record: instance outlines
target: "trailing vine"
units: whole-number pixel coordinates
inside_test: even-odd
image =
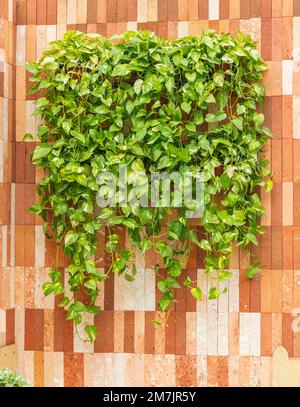
[[[196,244],[203,252],[206,274],[210,280],[209,299],[217,299],[221,293],[219,282],[230,278],[229,263],[233,245],[249,250],[250,244],[257,244],[257,235],[264,232],[258,221],[264,211],[259,195],[259,187],[270,191],[272,184],[268,163],[261,153],[272,132],[263,126],[264,115],[256,110],[263,103],[264,91],[261,81],[266,66],[249,36],[222,34],[207,30],[200,35],[169,41],[146,31],[124,33],[115,43],[98,35],[89,35],[73,31],[67,32],[62,40],[51,42],[38,61],[26,63],[34,85],[29,92],[39,94],[35,114],[43,118],[37,134],[41,142],[33,151],[32,162],[45,171],[45,177],[40,182],[37,190],[41,200],[30,209],[44,219],[44,231],[60,245],[70,260],[68,268],[68,291],[63,282],[63,276],[56,263],[50,271],[50,281],[44,284],[44,293],[63,296],[58,305],[67,309],[67,316],[77,327],[82,321],[85,313],[97,314],[101,309],[94,304],[102,284],[113,273],[122,274],[129,281],[133,280],[137,272],[134,259],[134,250],[125,249],[121,244],[118,224],[127,230],[132,246],[146,255],[151,249],[162,259],[152,270],[158,277],[158,288],[162,294],[158,304],[166,317],[175,299],[175,291],[181,288],[178,279],[185,267],[191,244]],[[139,206],[130,202],[102,207],[96,204],[99,198],[112,199],[114,191],[101,175],[110,172],[120,181],[119,165],[126,165],[129,179],[128,195],[136,184],[139,197],[149,188],[151,172],[202,173],[204,183],[204,203],[202,213],[197,222],[201,232],[189,221],[188,212],[197,208],[197,202],[176,208],[177,216],[168,221],[168,216],[175,211],[166,205],[156,206]],[[111,258],[111,267],[103,272],[94,260],[100,228],[107,228],[106,250]],[[188,276],[184,282],[196,299],[202,299],[202,288]],[[246,272],[251,279],[261,268],[259,260],[254,258]],[[90,341],[95,341],[96,329],[92,324],[84,327]],[[88,295],[89,301],[85,303],[77,298],[80,291]],[[176,199],[176,192],[171,188],[171,203]],[[153,322],[160,325],[164,320]]]

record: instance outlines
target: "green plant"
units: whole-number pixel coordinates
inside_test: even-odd
[[[0,387],[24,387],[28,386],[28,382],[21,376],[16,372],[12,372],[12,371],[6,368],[0,370]]]
[[[133,245],[144,253],[151,249],[161,256],[163,264],[152,269],[160,279],[157,286],[163,295],[158,304],[167,315],[174,301],[174,291],[180,288],[178,278],[184,268],[191,244],[195,244],[202,249],[205,260],[205,272],[211,280],[209,299],[215,299],[220,295],[219,282],[230,278],[231,273],[228,269],[233,243],[249,251],[250,243],[257,244],[256,233],[263,234],[263,229],[258,222],[264,211],[259,196],[259,187],[269,191],[272,186],[268,162],[261,154],[263,147],[271,133],[263,124],[265,116],[257,111],[257,103],[263,104],[264,89],[260,82],[266,66],[249,36],[220,35],[208,30],[199,35],[171,42],[146,31],[125,33],[114,43],[98,35],[88,35],[77,32],[67,32],[62,40],[51,42],[39,61],[27,63],[27,68],[33,75],[31,79],[34,83],[31,93],[44,93],[36,102],[36,114],[42,116],[43,122],[38,129],[38,137],[42,142],[35,148],[32,161],[46,172],[38,187],[41,202],[32,206],[31,211],[42,216],[46,235],[52,235],[70,259],[68,282],[72,295],[67,295],[57,263],[50,271],[51,281],[44,285],[45,294],[62,295],[60,306],[67,309],[67,319],[73,319],[76,326],[82,322],[84,312],[95,314],[101,309],[95,304],[101,282],[105,281],[112,272],[124,275],[127,280],[133,280],[136,272],[133,252],[122,247],[116,224],[125,227]],[[194,208],[184,206],[177,209],[177,217],[169,222],[164,220],[172,210],[166,207],[142,207],[133,205],[99,208],[96,204],[97,193],[106,198],[112,191],[106,183],[100,187],[97,177],[107,171],[119,178],[119,164],[127,165],[130,179],[145,175],[149,180],[153,171],[176,171],[182,174],[189,172],[201,172],[204,176],[204,211],[198,222],[201,234],[188,222],[187,211]],[[111,265],[105,273],[100,272],[94,260],[98,231],[105,226],[108,232],[107,251],[111,257]],[[196,281],[187,278],[184,283],[196,299],[202,299],[202,292]],[[255,260],[248,270],[248,277],[252,278],[260,269],[259,261]],[[79,291],[86,291],[91,301],[85,305],[77,299]],[[90,324],[85,329],[91,342],[95,339],[96,329]],[[140,181],[141,195],[148,187]],[[167,277],[162,277],[161,269],[166,269]]]

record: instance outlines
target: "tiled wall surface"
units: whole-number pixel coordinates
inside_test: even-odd
[[[0,5],[0,327],[0,346],[16,341],[19,351],[19,369],[36,386],[148,385],[249,386],[267,386],[271,384],[271,354],[276,345],[283,344],[291,357],[300,357],[300,333],[292,333],[292,311],[300,307],[300,32],[300,0],[1,0]],[[54,260],[54,247],[44,240],[40,220],[27,213],[26,208],[35,200],[35,184],[42,175],[30,165],[29,156],[35,143],[21,141],[25,132],[35,133],[38,120],[31,116],[34,106],[33,97],[25,95],[29,84],[24,66],[25,60],[34,60],[41,54],[47,42],[61,37],[66,30],[75,28],[84,32],[97,32],[108,37],[126,30],[147,28],[163,36],[175,38],[199,32],[208,27],[220,32],[246,32],[258,41],[258,47],[270,68],[265,76],[266,102],[263,109],[267,124],[273,131],[274,137],[266,152],[271,161],[274,175],[274,188],[271,194],[261,196],[267,211],[262,221],[266,231],[256,249],[266,267],[252,282],[244,277],[249,259],[236,251],[231,264],[235,276],[229,284],[228,293],[216,301],[197,303],[183,289],[178,292],[178,301],[165,329],[154,329],[150,321],[157,315],[155,282],[149,269],[151,259],[138,259],[140,271],[137,281],[130,284],[118,278],[105,283],[99,303],[105,309],[95,320],[99,335],[94,345],[87,345],[74,338],[72,324],[65,321],[64,312],[57,308],[53,298],[44,298],[41,287]],[[194,247],[187,271],[202,280],[200,253]],[[106,268],[102,237],[98,255]],[[60,258],[60,267],[65,267],[65,258]]]

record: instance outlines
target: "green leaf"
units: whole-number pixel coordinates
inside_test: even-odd
[[[224,78],[223,73],[219,72],[215,72],[213,76],[213,80],[215,84],[221,87],[223,87],[224,82]]]
[[[160,169],[166,168],[172,165],[172,159],[166,156],[165,156],[161,157],[161,158],[158,163],[157,169],[159,170]]]
[[[85,327],[85,332],[87,333],[89,341],[92,343],[95,342],[96,337],[97,333],[96,328],[94,325],[88,325],[86,326]]]
[[[191,104],[188,102],[185,102],[181,103],[181,109],[188,114],[190,113],[191,109]]]
[[[196,72],[189,72],[191,73],[186,73],[185,75],[187,80],[191,82],[194,82],[196,78]]]
[[[261,271],[260,262],[259,260],[255,260],[249,267],[246,272],[247,277],[250,279],[254,278],[255,276],[256,275]]]
[[[269,180],[265,182],[264,185],[264,190],[267,192],[271,191],[273,187],[273,181],[271,180]]]
[[[237,127],[239,130],[243,130],[243,119],[239,117],[240,118],[234,118],[232,121],[232,122],[236,128]]]
[[[254,116],[253,120],[256,128],[258,128],[263,124],[264,120],[264,114],[262,113],[258,113],[260,114],[255,113]]]
[[[24,143],[26,141],[32,141],[34,140],[34,136],[33,138],[32,134],[26,133],[23,138]]]
[[[26,61],[25,66],[27,70],[28,71],[34,74],[37,74],[39,71],[39,64],[36,62],[27,62]]]
[[[35,149],[33,153],[32,161],[35,162],[43,158],[49,154],[52,148],[47,144],[39,144]]]
[[[111,75],[114,76],[124,76],[128,75],[131,71],[131,69],[129,65],[127,64],[119,64],[115,66]]]
[[[227,116],[225,112],[220,111],[215,114],[207,114],[205,118],[205,121],[209,123],[212,123],[224,120]]]
[[[77,233],[74,231],[70,231],[66,234],[65,239],[65,246],[67,247],[73,244],[77,241],[79,237]]]
[[[169,93],[171,93],[174,87],[174,78],[172,77],[168,77],[166,81],[166,87]]]
[[[143,84],[143,80],[141,79],[137,79],[134,84],[134,89],[135,93],[139,95],[141,92]]]
[[[211,300],[218,299],[220,295],[220,290],[218,288],[214,287],[212,287],[211,289],[210,287],[209,293],[209,297],[207,297]]]
[[[65,297],[59,302],[58,306],[63,308],[69,304],[70,302],[69,298]]]
[[[191,291],[192,296],[196,299],[201,301],[202,299],[202,289],[201,291],[200,287],[194,287],[196,288],[192,288]]]
[[[54,285],[52,283],[48,282],[47,282],[43,284],[43,291],[45,296],[47,296],[53,293],[54,291]]]

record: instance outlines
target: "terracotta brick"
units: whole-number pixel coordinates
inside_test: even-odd
[[[215,21],[217,20],[213,21],[209,21],[209,28],[217,32],[218,34],[219,32],[219,21]]]
[[[294,267],[296,270],[300,269],[300,228],[298,227],[294,227],[293,230],[293,237],[294,235],[293,242],[293,257]]]
[[[105,37],[107,36],[107,29],[106,24],[102,23],[98,23],[100,24],[97,24],[97,33],[98,33]]]
[[[4,184],[0,184],[0,194],[1,198],[0,205],[0,225],[5,225],[9,224],[10,220],[10,206],[11,202],[10,191],[10,184],[8,183],[2,183]]]
[[[144,30],[148,28],[148,26],[147,22],[142,22],[144,23],[137,23],[137,26],[138,30]]]
[[[26,1],[24,0],[20,0],[16,2],[16,16],[17,24],[22,25],[26,25]]]
[[[282,59],[292,59],[293,45],[293,28],[292,17],[283,17],[282,20]]]
[[[263,59],[268,60],[266,61],[271,60],[272,56],[272,43],[269,38],[272,38],[272,20],[269,18],[262,18],[261,21],[261,52]]]
[[[282,34],[283,36],[282,29],[282,19],[280,18],[273,18],[272,21],[272,60],[281,60],[282,56]]]
[[[181,285],[181,289],[176,290],[175,295],[176,302],[175,303],[175,310],[179,312],[185,312],[186,310],[186,297],[187,292],[186,288],[183,284],[187,274],[186,275],[186,270],[183,270],[182,273],[178,279],[179,284]]]
[[[57,0],[47,0],[47,24],[51,25],[49,24],[55,25],[57,22]]]
[[[186,352],[186,334],[185,336],[186,328],[186,313],[184,312],[177,312],[175,313],[176,325],[176,347],[175,351],[176,355],[184,355]]]
[[[240,272],[240,310],[241,312],[245,312],[249,311],[250,305],[250,284],[249,280],[246,276],[246,272],[245,269],[241,269]]]
[[[201,18],[200,15],[198,18],[198,7],[200,12],[200,9],[202,12],[204,4],[202,6],[202,4],[200,5],[198,0],[188,0],[188,19],[191,21],[195,21]],[[204,1],[203,3],[205,3]]]
[[[153,354],[154,352],[154,327],[152,322],[150,321],[155,319],[155,313],[151,311],[146,311],[145,314],[145,353],[148,354]]]
[[[296,210],[299,208],[300,200],[300,183],[294,183],[294,225],[296,226],[300,226],[300,217],[299,210]]]
[[[124,352],[127,353],[133,353],[134,351],[134,312],[132,311],[125,311],[124,314]]]
[[[284,0],[286,1],[282,1],[282,16],[293,16],[293,4],[294,0]]]
[[[294,262],[294,257],[293,248],[294,250],[293,243],[293,228],[288,226],[282,228],[283,238],[283,254],[284,252],[283,261],[283,268],[288,270],[293,268]]]
[[[272,226],[281,226],[282,224],[282,184],[278,183],[274,183],[273,186],[272,193],[271,191],[272,197],[272,201],[271,199],[272,205]]]
[[[37,25],[40,25],[47,24],[47,0],[39,0],[37,3]]]
[[[178,19],[178,4],[179,0],[168,0],[168,21],[177,21]]]
[[[44,387],[44,353],[42,352],[34,352],[34,386],[37,387]]]
[[[256,275],[251,281],[250,279],[250,312],[260,312],[261,310],[261,285],[260,281],[261,277],[260,275]]]
[[[272,17],[280,17],[282,14],[282,0],[272,0]]]
[[[26,20],[27,25],[35,25],[36,23],[36,10],[37,4],[36,6],[37,0],[28,0],[24,3],[26,3],[26,12],[27,22]]]
[[[219,11],[219,16],[221,20],[224,20],[229,18],[229,0],[220,0],[219,3],[220,13]]]
[[[282,316],[282,344],[286,349],[288,351],[289,357],[293,357],[293,332],[291,327],[293,320],[293,316],[289,313],[283,313]]]
[[[175,312],[171,311],[167,320],[165,328],[165,353],[168,354],[175,354],[176,348],[176,327]]]
[[[299,2],[294,0],[294,1],[293,5],[294,3],[293,15],[296,16],[300,16],[300,6]]]
[[[207,20],[208,18],[208,5],[209,1],[207,0],[198,0],[198,16],[199,20]],[[198,18],[193,18],[193,20],[196,19]]]
[[[40,309],[26,309],[25,312],[25,350],[42,351],[44,350],[44,310]]]
[[[290,96],[282,96],[282,138],[285,139],[291,139],[293,134],[293,116],[292,97]]]
[[[229,3],[229,18],[232,19],[236,19],[240,18],[240,0],[230,0]]]
[[[261,0],[251,0],[251,17],[260,17],[261,15]]]
[[[87,11],[87,23],[89,24],[93,24],[97,23],[97,0],[88,0]],[[104,11],[105,14],[106,8],[106,1],[104,0],[104,2],[105,4],[101,4],[101,15]],[[105,7],[103,11],[103,6]],[[103,22],[102,20],[101,22]]]
[[[24,248],[25,242],[24,229],[25,225],[16,225],[15,228],[15,266],[24,266]]]
[[[127,19],[129,21],[137,21],[137,0],[127,0]]]
[[[245,19],[246,19],[250,18],[251,14],[251,0],[244,0],[240,2],[240,18]]]
[[[112,311],[103,311],[99,313],[99,314],[95,316],[95,324],[98,334],[96,340],[94,344],[94,351],[98,353],[105,353],[114,352],[114,319]]]
[[[73,352],[73,321],[66,321],[66,311],[59,309],[55,309],[54,312],[54,352]]]
[[[207,356],[207,382],[209,387],[217,387],[218,385],[218,357],[216,356]]]
[[[300,182],[300,160],[298,159],[300,152],[300,140],[293,140],[293,178],[294,182]]]
[[[282,181],[287,182],[292,182],[293,180],[293,141],[290,139],[283,139],[282,142]]]
[[[277,312],[282,312],[282,285],[283,283],[282,270],[272,270],[272,274],[271,272],[272,278],[272,312],[276,313]]]
[[[15,309],[7,309],[6,312],[6,345],[14,344],[15,342]]]
[[[282,313],[272,313],[272,349],[274,350],[277,346],[282,344]]]
[[[157,34],[162,37],[167,38],[168,34],[168,23],[164,21],[158,21],[157,28]]]
[[[164,0],[157,0],[157,21],[161,22],[162,21],[168,21],[168,1]]]
[[[82,353],[64,353],[64,387],[82,387],[84,384],[84,359]]]
[[[272,229],[272,269],[282,269],[282,227],[280,226],[273,226]]]
[[[127,2],[123,0],[117,0],[117,21],[120,22],[126,22],[127,20]]]
[[[188,0],[179,0],[178,3],[178,20],[180,21],[184,21],[188,20]]]
[[[228,369],[229,371],[228,362],[228,357],[218,357],[218,364],[217,373],[218,383],[218,387],[228,387]]]
[[[117,22],[117,0],[107,0],[106,4],[107,22],[109,23],[113,23]]]
[[[175,39],[174,40],[178,38],[178,23],[176,22],[171,21],[169,22],[168,23],[168,38],[173,39]]]
[[[197,361],[196,356],[186,355],[176,355],[176,365],[175,369],[176,381],[176,386],[181,386],[185,387],[192,386],[196,386],[197,380]]]
[[[281,157],[282,149],[281,144],[282,146],[281,140],[273,138],[272,143],[272,170],[274,183],[278,183],[281,182],[282,178],[282,162]]]
[[[19,182],[24,183],[25,181],[25,176],[26,172],[25,170],[26,164],[25,157],[25,143],[23,142],[19,142],[17,143],[16,144],[16,182]]]
[[[232,19],[234,20],[230,20],[229,25],[229,31],[231,35],[236,35],[240,29],[240,21],[236,19]]]

